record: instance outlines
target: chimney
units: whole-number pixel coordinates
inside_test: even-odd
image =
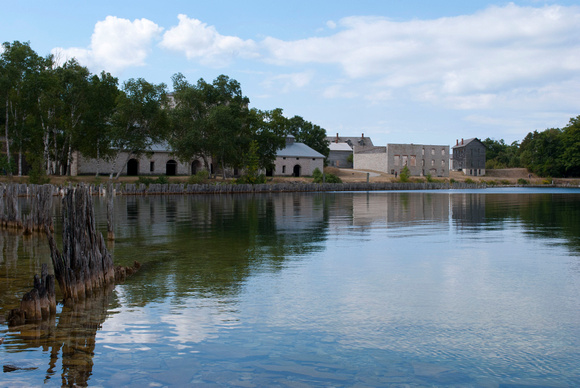
[[[462,137],[461,145],[464,145],[464,140]]]
[[[460,145],[459,144],[459,142],[457,138],[456,140],[456,146]]]
[[[339,135],[337,132],[336,137],[336,143],[339,143]]]
[[[364,133],[362,133],[361,138],[364,138]]]

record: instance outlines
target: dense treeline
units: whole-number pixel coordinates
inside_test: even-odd
[[[201,79],[195,84],[189,83],[181,73],[173,76],[173,93],[167,93],[167,85],[150,83],[143,79],[130,79],[119,86],[119,81],[109,73],[93,74],[73,58],[60,66],[52,55],[44,57],[39,55],[25,42],[3,43],[0,58],[0,127],[4,129],[2,135],[5,139],[0,168],[4,173],[21,175],[28,171],[32,179],[41,182],[43,175],[69,175],[73,152],[80,152],[83,156],[103,160],[114,160],[122,151],[136,156],[149,152],[154,144],[167,144],[179,159],[187,161],[200,157],[207,166],[209,158],[222,168],[272,168],[277,150],[284,147],[286,134],[291,134],[327,157],[329,151],[325,130],[297,116],[290,118],[284,117],[282,109],[267,111],[249,108],[249,99],[242,94],[240,83],[222,74],[210,84]],[[107,173],[120,175],[130,157]]]
[[[557,128],[551,128],[540,132],[536,131],[528,133],[521,143],[517,142],[508,145],[502,140],[497,141],[488,138],[483,141],[487,148],[486,155],[486,169],[523,167],[540,176],[561,177],[580,176],[580,115],[575,118],[571,118],[567,126],[561,129]]]

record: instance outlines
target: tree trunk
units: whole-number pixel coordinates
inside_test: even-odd
[[[116,181],[119,177],[123,169],[127,166],[129,161],[131,158],[132,154],[130,153],[129,152],[126,160],[122,167],[119,169],[115,177],[115,179]]]
[[[11,161],[10,152],[10,148],[9,127],[9,99],[7,95],[6,104],[6,112],[5,133],[6,155],[7,156],[8,168],[7,174],[11,177],[12,175]]]

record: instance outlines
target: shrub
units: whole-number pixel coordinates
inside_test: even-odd
[[[454,178],[450,178],[450,184],[452,184],[456,182]]]
[[[209,172],[206,170],[200,170],[194,175],[190,176],[189,180],[187,181],[191,184],[201,184],[206,183],[206,182],[209,177]]]
[[[433,182],[433,179],[431,174],[430,173],[426,175],[426,181],[429,182]]]
[[[520,177],[517,181],[518,184],[521,185],[528,185],[529,183],[529,181],[525,179],[521,178]]]
[[[333,174],[329,173],[323,174],[317,167],[313,172],[313,182],[316,183],[324,183],[322,182],[331,183],[342,183],[342,180],[337,176]]]
[[[161,175],[163,176],[159,176],[155,182],[155,183],[160,184],[169,184],[169,178],[167,176]]]
[[[266,183],[266,177],[263,173],[259,175],[244,175],[237,179],[235,180],[236,184],[261,184]]]
[[[151,177],[139,176],[138,179],[137,183],[142,184],[144,184],[148,186],[153,183],[155,183],[155,180],[152,178]]]
[[[510,181],[506,180],[502,180],[499,182],[503,185],[510,185]]]
[[[399,175],[400,182],[409,182],[410,172],[407,166],[405,165],[401,171]]]
[[[468,179],[465,179],[465,183],[469,184],[473,184],[476,182],[472,179],[470,178],[466,178]]]

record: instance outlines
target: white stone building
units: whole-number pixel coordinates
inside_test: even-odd
[[[296,143],[294,138],[292,135],[288,135],[286,139],[286,147],[283,149],[278,151],[275,163],[274,175],[285,176],[311,176],[317,167],[322,173],[324,166],[324,160],[325,156],[314,150],[308,146],[302,143]]]

